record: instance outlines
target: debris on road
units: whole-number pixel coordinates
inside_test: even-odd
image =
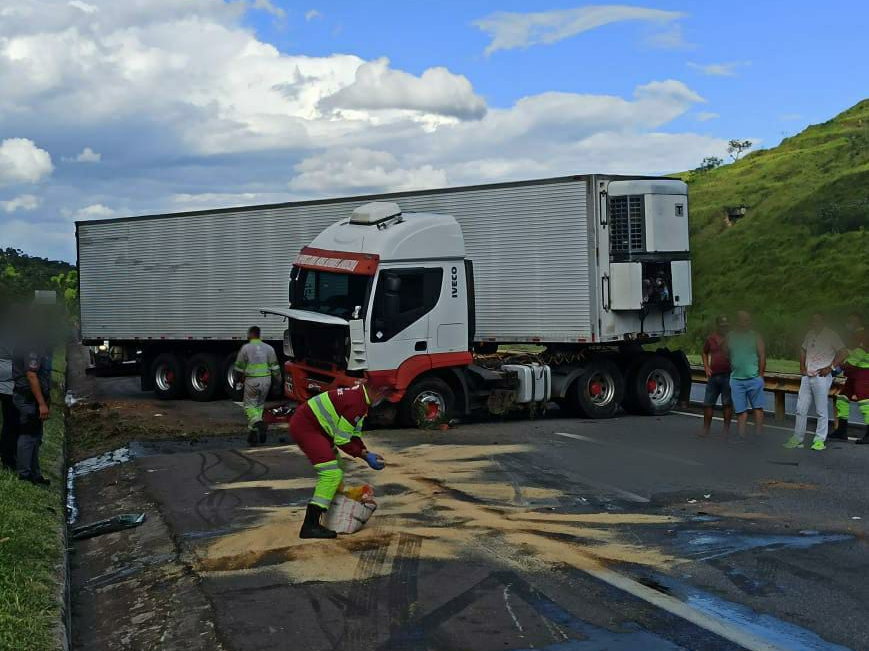
[[[67,514],[67,522],[70,526],[75,523],[78,517],[78,509],[75,496],[74,483],[76,478],[130,461],[135,457],[133,453],[128,447],[124,447],[95,457],[86,459],[75,464],[67,470],[67,496],[66,500]]]
[[[82,540],[139,526],[144,523],[146,517],[144,512],[139,514],[123,514],[119,515],[92,523],[75,527],[71,531],[71,535],[74,540]]]

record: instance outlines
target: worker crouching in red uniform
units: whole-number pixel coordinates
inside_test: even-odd
[[[317,471],[317,481],[314,494],[307,508],[305,519],[300,532],[300,538],[336,538],[335,532],[321,525],[320,518],[328,509],[342,482],[343,476],[338,449],[351,456],[364,459],[373,470],[381,470],[386,466],[383,457],[367,450],[361,437],[364,420],[370,407],[379,403],[385,396],[385,391],[359,384],[351,388],[339,388],[315,396],[299,407],[289,421],[290,434]]]

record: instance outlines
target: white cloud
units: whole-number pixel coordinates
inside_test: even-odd
[[[12,138],[0,141],[0,186],[28,183],[36,183],[51,174],[53,167],[50,154],[46,151],[37,147],[32,140],[21,138]]]
[[[77,210],[74,214],[75,220],[103,219],[113,217],[117,214],[116,211],[100,203],[96,203],[84,207]]]
[[[12,213],[19,210],[26,211],[30,211],[34,210],[40,206],[42,201],[39,197],[31,194],[24,194],[7,201],[0,201],[0,205],[6,213]]]
[[[321,101],[320,105],[326,108],[375,110],[392,109],[403,109],[456,117],[462,119],[477,119],[486,113],[486,104],[482,97],[474,93],[472,85],[466,77],[454,74],[442,67],[429,68],[419,77],[389,67],[389,59],[382,58],[363,64],[356,69],[354,81]]]
[[[327,192],[369,192],[387,188],[395,191],[416,188],[440,187],[447,184],[447,176],[444,170],[425,165],[415,168],[406,168],[393,153],[366,149],[334,150],[308,158],[295,166],[297,174],[290,182],[289,188],[297,193],[318,195]]]
[[[612,23],[635,20],[663,24],[667,24],[686,16],[683,12],[669,11],[622,5],[590,5],[569,9],[527,13],[496,12],[476,21],[474,25],[491,36],[492,40],[485,50],[485,54],[489,55],[497,51],[528,47],[539,44],[551,44],[593,29]]]
[[[101,162],[102,157],[100,153],[94,151],[89,147],[85,147],[80,153],[73,158],[64,158],[63,161],[86,163],[96,163]]]
[[[685,40],[681,24],[675,23],[668,28],[650,35],[645,38],[644,42],[651,47],[668,50],[677,50],[692,47],[692,45]]]
[[[269,0],[254,0],[251,8],[264,11],[280,19],[285,18],[286,14],[283,9],[275,5]]]
[[[750,65],[749,61],[736,61],[732,62],[701,64],[693,62],[688,62],[687,66],[699,71],[703,74],[709,76],[736,76],[738,68]]]
[[[51,171],[50,151],[70,151],[70,142],[86,144],[92,153],[112,162],[96,174],[80,165],[67,165],[38,192],[43,202],[23,220],[13,220],[23,213],[0,212],[2,241],[48,257],[75,259],[72,220],[278,202],[295,198],[521,179],[587,172],[654,173],[694,168],[705,155],[725,155],[726,142],[707,135],[667,132],[674,118],[695,114],[704,99],[682,82],[670,80],[646,82],[628,96],[557,92],[535,94],[488,107],[468,78],[437,66],[416,75],[393,68],[386,60],[369,61],[348,53],[323,56],[290,55],[263,41],[247,25],[243,12],[252,10],[253,1],[191,0],[150,0],[146,2],[87,0],[100,9],[95,18],[61,0],[29,0],[0,21],[0,119],[4,133],[26,134],[41,145],[44,163],[37,174],[2,157],[0,179],[6,184],[13,168],[16,184],[45,178]],[[59,237],[40,236],[48,230]]]
[[[705,122],[710,120],[717,119],[720,115],[714,112],[698,112],[696,115],[696,119],[701,122]]]
[[[72,7],[81,11],[87,14],[92,14],[98,12],[98,7],[94,5],[88,3],[81,0],[70,0],[67,4]]]
[[[321,12],[316,9],[310,9],[305,13],[304,17],[306,22],[309,22],[313,20],[322,18]]]

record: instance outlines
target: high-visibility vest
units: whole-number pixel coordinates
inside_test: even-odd
[[[258,339],[253,339],[241,348],[235,364],[235,369],[249,378],[266,377],[279,374],[280,369],[274,348]]]
[[[351,422],[337,411],[328,392],[324,392],[308,400],[307,404],[317,419],[324,432],[331,438],[336,446],[342,446],[348,444],[353,436],[361,436],[363,427],[364,417],[357,418],[355,424]],[[364,386],[360,386],[365,403],[370,404],[368,393]],[[345,389],[342,391],[354,391],[359,389]]]

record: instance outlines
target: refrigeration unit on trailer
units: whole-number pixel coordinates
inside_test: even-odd
[[[139,356],[143,387],[165,398],[187,396],[201,401],[239,393],[231,365],[249,326],[257,323],[285,361],[286,395],[297,400],[365,377],[393,388],[392,396],[404,421],[432,421],[477,410],[500,412],[557,401],[566,408],[595,417],[610,416],[620,404],[633,411],[661,413],[687,392],[691,377],[683,354],[666,350],[646,351],[658,339],[683,332],[691,299],[687,189],[683,182],[669,179],[585,175],[543,180],[77,223],[82,335],[86,343],[111,346],[119,355]],[[507,355],[497,350],[511,344],[525,344],[525,351]]]
[[[555,402],[587,417],[611,417],[620,404],[632,411],[663,414],[690,390],[690,371],[684,354],[663,349],[648,353],[643,346],[685,330],[691,287],[687,216],[687,186],[679,180],[584,176],[543,182],[477,187],[439,193],[414,193],[362,205],[323,231],[296,257],[290,277],[289,306],[263,309],[264,313],[288,318],[284,339],[286,396],[299,401],[333,387],[351,384],[362,377],[389,388],[401,421],[421,425],[480,410],[498,413]],[[498,353],[499,345],[536,344],[534,352]]]

